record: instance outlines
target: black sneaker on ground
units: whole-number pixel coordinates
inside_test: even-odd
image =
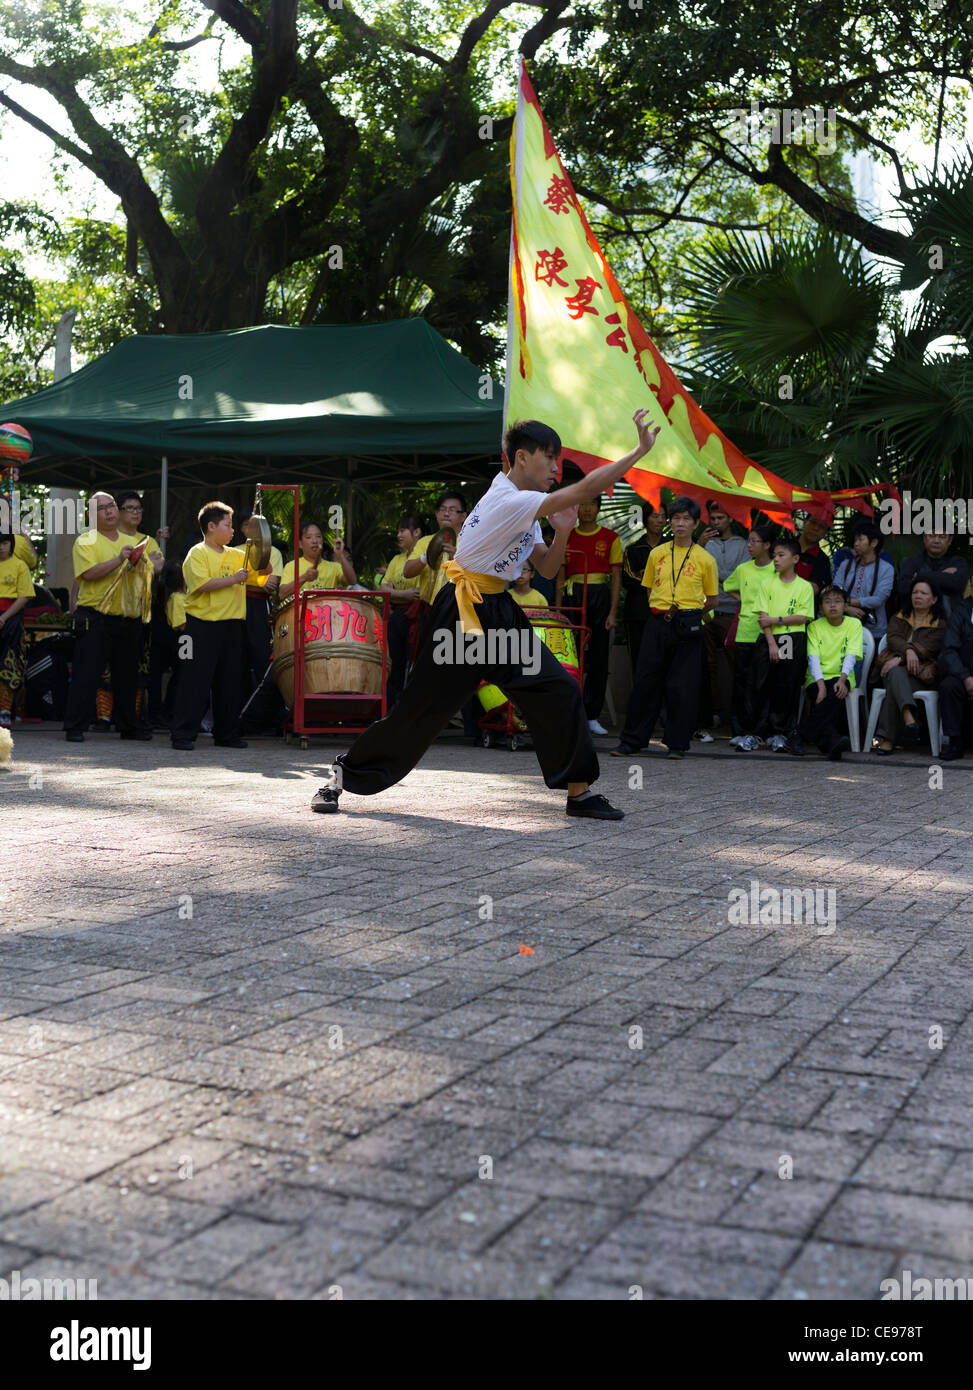
[[[843,753],[851,749],[850,739],[846,736],[842,736],[830,747],[826,755],[829,760],[836,761],[841,760]]]
[[[173,749],[183,751],[194,751],[194,741],[184,740],[172,740],[171,745]]]
[[[689,750],[687,749],[670,748],[667,753],[667,759],[683,759]]]
[[[599,794],[592,794],[581,799],[573,798],[567,798],[566,811],[567,816],[617,821],[624,818],[624,813],[611,805],[605,797]]]
[[[326,787],[318,790],[312,799],[311,809],[316,812],[338,812],[340,791],[334,787]]]
[[[941,750],[939,757],[939,761],[951,761],[963,758],[963,750],[961,746],[957,744],[947,744]]]
[[[73,732],[69,731],[65,733],[65,741],[77,742],[81,742],[85,741],[84,734],[79,732]]]
[[[627,748],[624,745],[620,744],[609,751],[610,756],[617,757],[632,757],[638,750]]]
[[[794,734],[787,739],[786,746],[786,751],[794,756],[805,756],[806,750],[803,741],[798,735]]]
[[[247,741],[238,738],[230,740],[214,740],[214,746],[240,749],[244,749],[248,747]]]

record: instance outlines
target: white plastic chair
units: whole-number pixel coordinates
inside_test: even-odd
[[[846,700],[849,734],[852,750],[857,753],[862,751],[860,706],[866,701],[869,672],[876,653],[875,639],[867,626],[863,626],[863,654],[861,676],[854,689],[850,691]]]
[[[915,698],[924,705],[929,733],[932,757],[940,756],[943,738],[943,731],[939,713],[938,692],[933,690],[915,692]],[[880,687],[874,691],[871,702],[865,739],[865,747],[870,751],[875,735],[882,705],[886,697],[886,690]],[[887,640],[883,637],[878,649],[878,655],[884,650]]]

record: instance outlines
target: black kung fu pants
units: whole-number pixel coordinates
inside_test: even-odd
[[[171,726],[172,740],[192,742],[196,737],[212,691],[213,709],[213,736],[217,743],[239,738],[241,706],[243,702],[242,675],[244,644],[243,619],[206,621],[187,614],[185,633],[192,639],[191,651],[181,664]]]
[[[245,668],[245,687],[248,693],[258,687],[271,660],[271,633],[267,595],[256,595],[247,593],[246,598],[245,629],[246,661]]]
[[[363,732],[348,751],[338,757],[343,788],[358,795],[374,795],[401,781],[416,765],[439,733],[474,693],[482,679],[495,684],[519,707],[528,725],[545,782],[549,787],[564,789],[570,783],[595,782],[600,770],[585,714],[580,686],[534,633],[541,664],[533,676],[519,664],[490,665],[490,632],[532,631],[529,622],[507,591],[488,595],[474,608],[484,631],[485,660],[480,664],[464,661],[437,662],[433,653],[444,651],[436,635],[449,632],[455,657],[459,616],[454,587],[450,582],[441,590],[433,605],[412,673],[394,709]],[[469,657],[469,643],[462,650]]]
[[[680,637],[674,622],[667,622],[662,615],[650,613],[641,643],[638,667],[620,744],[634,753],[648,744],[663,704],[667,707],[663,739],[671,750],[687,751],[696,725],[702,666],[702,632],[695,636]]]
[[[604,626],[611,608],[611,586],[610,581],[606,583],[588,586],[586,617],[590,635],[585,655],[584,689],[583,694],[586,713],[589,720],[597,720],[604,704],[609,674],[610,647],[613,633]]]
[[[64,731],[84,733],[93,718],[99,681],[106,666],[110,666],[113,697],[113,720],[120,733],[132,734],[142,727],[136,714],[137,673],[143,647],[143,625],[139,619],[105,614],[86,606],[76,608],[77,632],[72,663],[72,675],[64,721]]]

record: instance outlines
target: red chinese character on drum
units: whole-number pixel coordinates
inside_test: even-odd
[[[328,642],[332,641],[331,622],[331,609],[327,606],[322,604],[314,607],[308,607],[305,612],[305,640],[323,640]]]

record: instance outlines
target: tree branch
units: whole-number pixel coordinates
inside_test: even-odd
[[[325,17],[340,30],[344,27],[349,28],[359,37],[366,37],[380,45],[395,47],[431,62],[444,69],[448,66],[448,60],[431,50],[396,36],[388,36],[380,30],[368,24],[352,9],[350,4],[345,0],[339,8],[333,9],[327,4],[327,0],[318,0]]]

